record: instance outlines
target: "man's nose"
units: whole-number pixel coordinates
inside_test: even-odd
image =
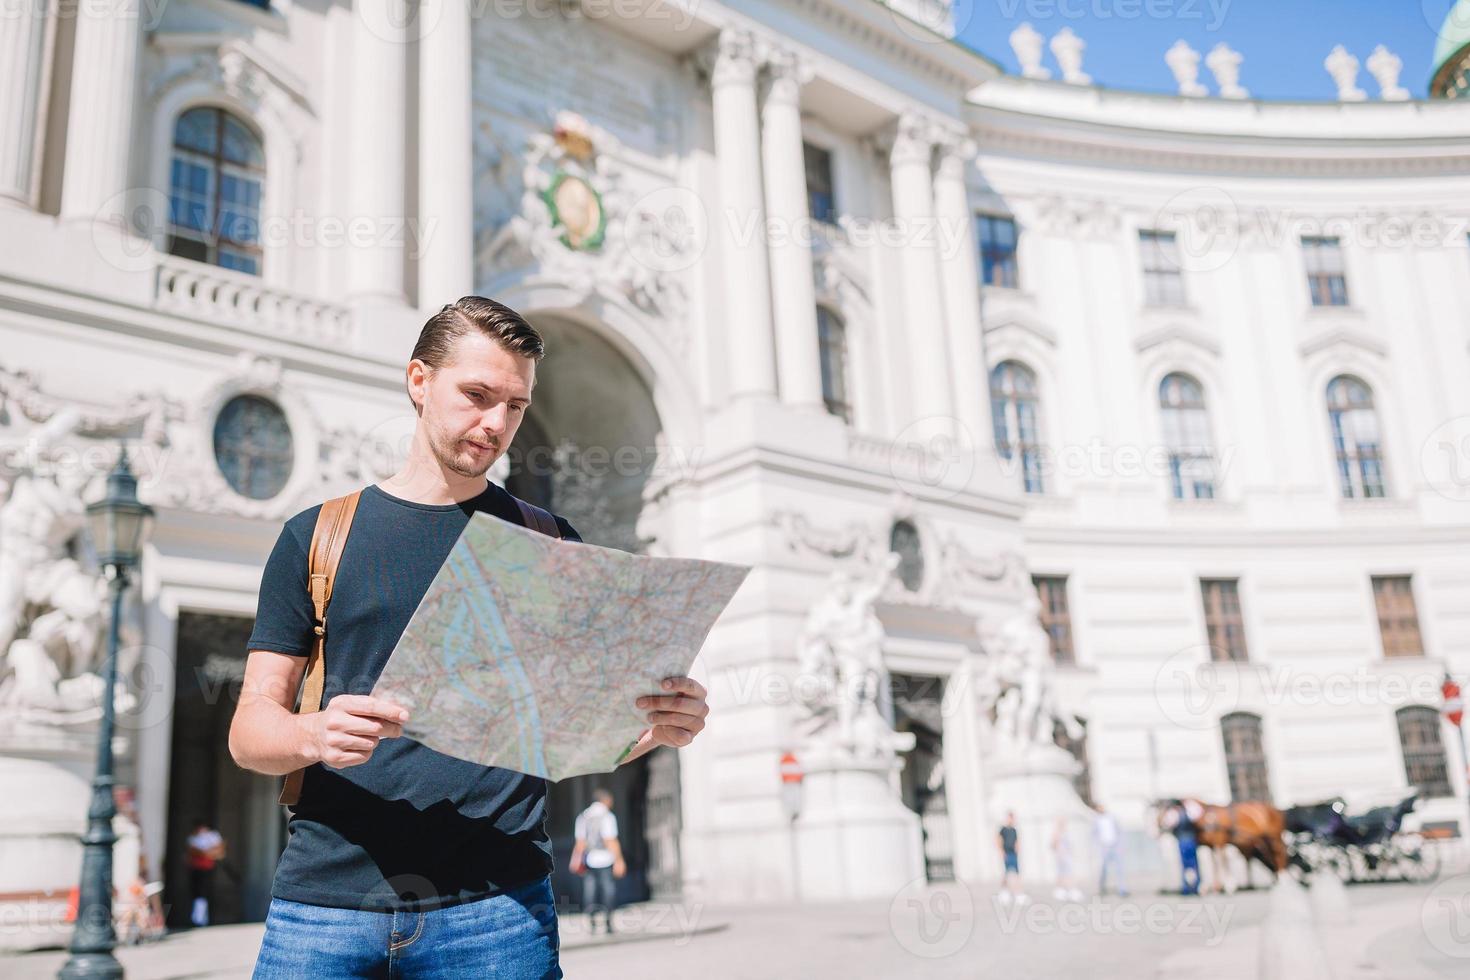
[[[500,435],[505,431],[508,414],[508,407],[503,403],[492,407],[482,416],[482,428],[491,435]]]

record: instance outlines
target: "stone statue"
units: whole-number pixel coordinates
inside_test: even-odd
[[[1379,85],[1381,98],[1386,101],[1405,101],[1411,98],[1410,92],[1398,83],[1403,65],[1402,59],[1381,44],[1376,46],[1366,62],[1366,67]]]
[[[1091,76],[1082,70],[1083,59],[1086,43],[1068,27],[1064,27],[1052,38],[1049,46],[1062,72],[1063,81],[1072,84],[1087,85],[1092,82]]]
[[[994,716],[994,730],[999,746],[1013,751],[1055,746],[1054,727],[1059,721],[1071,737],[1080,739],[1082,732],[1075,719],[1060,710],[1051,681],[1054,672],[1049,639],[1038,618],[1040,604],[1035,595],[1028,592],[1020,603],[1020,608],[1005,619],[987,638],[989,670],[981,685],[981,702]]]
[[[1165,54],[1165,60],[1176,81],[1180,95],[1192,97],[1202,97],[1208,94],[1208,89],[1198,81],[1201,54],[1180,38]]]
[[[71,553],[71,546],[84,526],[83,491],[88,479],[79,465],[64,465],[58,452],[61,442],[77,428],[79,416],[71,409],[59,412],[35,432],[28,447],[32,461],[13,479],[7,499],[0,506],[0,650],[4,650],[4,674],[0,684],[0,705],[28,720],[49,724],[72,724],[90,721],[100,715],[103,679],[97,673],[105,604],[105,583]],[[131,708],[132,698],[119,688],[117,709]]]
[[[885,632],[874,610],[874,602],[888,583],[899,557],[891,552],[873,576],[865,580],[845,569],[834,573],[829,591],[811,608],[801,635],[799,650],[800,680],[797,693],[807,712],[807,732],[813,739],[840,747],[864,758],[879,758],[913,747],[912,733],[895,733],[882,713],[888,694],[888,675],[881,658]]]
[[[1220,96],[1229,99],[1245,99],[1249,97],[1249,91],[1239,84],[1240,74],[1240,66],[1244,60],[1241,54],[1222,41],[1216,44],[1206,57],[1206,63],[1215,78]]]
[[[1029,22],[1024,22],[1009,35],[1009,43],[1026,78],[1050,79],[1051,71],[1042,65],[1044,38]]]
[[[1360,61],[1345,49],[1344,45],[1338,44],[1332,50],[1324,61],[1324,66],[1333,79],[1337,89],[1338,99],[1345,102],[1358,102],[1366,100],[1367,96],[1365,91],[1356,84],[1360,69]]]

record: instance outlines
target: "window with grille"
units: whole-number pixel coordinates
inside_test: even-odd
[[[835,223],[837,219],[834,188],[832,156],[831,151],[803,142],[807,194],[810,217],[817,222]]]
[[[851,424],[852,410],[848,393],[848,352],[846,327],[844,321],[836,314],[824,306],[818,306],[817,317],[822,394],[826,410]]]
[[[1345,375],[1332,379],[1327,388],[1327,404],[1342,496],[1349,499],[1362,498],[1381,498],[1386,495],[1383,458],[1378,418],[1371,388],[1358,378]]]
[[[294,459],[293,439],[286,415],[274,401],[252,394],[242,394],[231,398],[224,404],[216,418],[213,443],[217,465],[228,483],[236,492],[251,499],[264,500],[273,498],[285,488],[293,469]]]
[[[1053,660],[1057,665],[1074,666],[1075,662],[1070,615],[1067,598],[1067,578],[1063,576],[1033,576],[1033,584],[1037,591],[1040,604],[1039,616],[1041,624],[1049,638]]]
[[[182,112],[175,125],[170,178],[169,253],[259,276],[262,255],[260,239],[261,199],[264,176],[264,156],[261,141],[242,120],[217,107],[198,107]]]
[[[1397,710],[1396,717],[1401,747],[1404,760],[1407,782],[1429,797],[1449,797],[1453,795],[1445,746],[1441,737],[1440,718],[1437,710],[1424,706],[1408,706]]]
[[[1314,306],[1348,306],[1348,297],[1345,273],[1345,262],[1340,240],[1334,237],[1309,237],[1301,238],[1305,265],[1312,302]]]
[[[1024,491],[1032,493],[1044,492],[1042,456],[1039,434],[1039,395],[1035,375],[1028,367],[1016,361],[1004,361],[996,366],[990,373],[990,389],[994,437],[997,453],[1005,461],[1019,461]]]
[[[1418,657],[1424,653],[1410,576],[1373,576],[1372,583],[1377,615],[1385,657],[1407,656]]]
[[[983,285],[1016,288],[1018,284],[1017,225],[1013,217],[981,213],[977,217],[977,228]]]
[[[1186,374],[1175,372],[1165,377],[1160,386],[1159,397],[1164,438],[1169,456],[1169,466],[1172,494],[1176,500],[1211,499],[1215,496],[1215,469],[1208,415],[1201,386],[1195,379]]]
[[[1220,719],[1232,802],[1267,801],[1271,799],[1261,720],[1258,716],[1246,713],[1232,713]]]
[[[1177,240],[1175,233],[1152,230],[1141,230],[1139,234],[1145,291],[1145,303],[1150,306],[1178,307],[1186,305],[1182,265]]]
[[[1224,662],[1244,662],[1249,660],[1237,579],[1201,579],[1201,588],[1204,604],[1207,638],[1212,660]]]

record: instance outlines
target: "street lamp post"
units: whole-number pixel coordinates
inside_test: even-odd
[[[99,728],[97,762],[86,831],[82,838],[83,857],[77,917],[68,960],[57,976],[66,980],[85,978],[122,978],[124,971],[112,952],[117,942],[112,920],[113,846],[117,838],[112,826],[115,813],[112,742],[115,724],[115,692],[122,603],[130,569],[136,566],[153,511],[136,497],[137,479],[130,470],[125,445],[108,477],[105,497],[85,508],[94,547],[108,580],[111,603],[108,646],[103,674],[103,710]]]

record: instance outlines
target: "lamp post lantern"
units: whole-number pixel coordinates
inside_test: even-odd
[[[130,468],[125,445],[121,447],[115,468],[109,473],[104,498],[87,506],[86,515],[93,543],[108,580],[111,604],[108,645],[103,675],[103,703],[98,735],[98,752],[86,833],[82,836],[83,856],[77,917],[68,960],[57,976],[66,980],[85,978],[121,978],[124,971],[112,952],[117,942],[112,920],[113,858],[115,805],[112,744],[115,722],[115,692],[122,599],[128,584],[129,571],[136,566],[154,511],[137,499],[137,480]]]

